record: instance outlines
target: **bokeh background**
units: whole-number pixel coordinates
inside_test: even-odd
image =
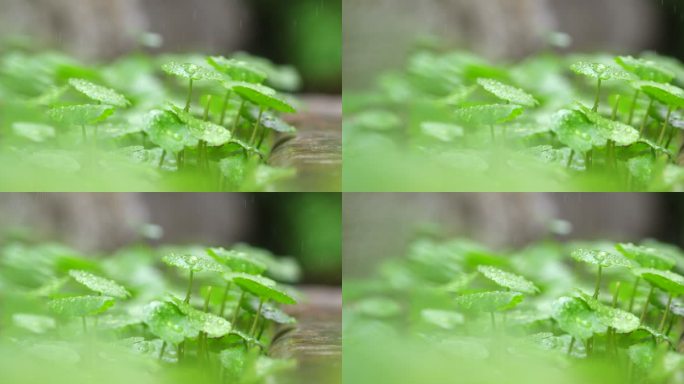
[[[345,0],[344,11],[343,60],[345,89],[363,88],[381,71],[403,66],[407,56],[416,45],[423,45],[467,49],[495,60],[518,59],[539,51],[562,46],[563,51],[634,53],[650,50],[684,59],[684,0],[437,0]]]
[[[229,247],[235,243],[242,242],[267,249],[277,255],[295,257],[303,268],[303,283],[314,284],[339,285],[341,281],[341,195],[336,193],[280,193],[274,194],[242,193],[5,193],[0,195],[0,242],[20,239],[32,242],[59,241],[95,257],[136,242],[145,241],[152,245],[167,244],[193,244]]]
[[[0,0],[0,40],[24,44],[28,36],[31,45],[64,50],[81,58],[93,60],[113,59],[121,55],[142,49],[152,52],[199,53],[228,55],[237,51],[247,51],[270,59],[277,63],[294,65],[303,74],[304,90],[308,92],[341,93],[341,60],[342,6],[341,0],[79,0]]]
[[[344,259],[344,278],[368,277],[376,273],[376,266],[385,259],[405,256],[409,244],[417,235],[428,234],[442,238],[462,237],[471,238],[495,249],[503,250],[520,248],[532,242],[553,236],[563,240],[605,240],[637,242],[649,238],[684,246],[684,197],[679,194],[654,193],[400,193],[346,193],[344,197],[343,229]]]

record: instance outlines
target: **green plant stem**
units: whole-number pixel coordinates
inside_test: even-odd
[[[191,295],[194,275],[194,271],[192,270],[190,270],[189,282],[187,291],[186,296],[184,302],[189,304]]]
[[[496,330],[496,323],[495,316],[494,312],[490,312],[490,316],[492,328],[494,330]]]
[[[193,85],[193,79],[190,79],[189,82],[189,88],[187,98],[186,105],[184,109],[185,112],[189,112],[190,110],[191,103],[192,99]]]
[[[231,285],[232,284],[229,280],[226,284],[223,295],[220,309],[219,314],[219,316],[223,317],[225,310],[225,308],[226,302]]]
[[[659,145],[662,145],[671,115],[673,111],[673,107],[668,107],[668,112],[666,117],[663,123],[659,137],[656,143]]]
[[[87,135],[85,125],[81,125],[82,131],[82,139],[84,143],[85,143],[87,139]]]
[[[602,80],[600,77],[597,82],[597,90],[595,102],[592,110],[593,112],[597,112],[599,107],[600,97],[601,90]]]
[[[636,90],[631,104],[630,111],[628,119],[628,124],[631,125],[633,121],[634,113],[640,92],[640,90]]]
[[[158,356],[158,361],[161,361],[163,357],[165,350],[167,346],[167,345],[166,341],[163,341],[162,348],[161,346],[160,352]]]
[[[634,287],[633,287],[629,303],[628,310],[630,312],[632,311],[635,298],[638,288],[638,286],[640,282],[640,278],[641,277],[637,276],[634,283]]]
[[[245,291],[242,291],[242,292],[239,299],[232,318],[231,323],[235,326],[237,320],[241,305],[245,295]]]
[[[662,334],[665,329],[666,320],[669,314],[670,310],[671,302],[672,304],[673,295],[671,292],[668,297],[668,301],[666,307],[666,309],[660,323],[659,328],[659,330]]]
[[[231,132],[233,135],[236,132],[238,127],[241,116],[241,114],[246,102],[243,100],[241,103],[239,108],[235,119],[233,125]]]
[[[617,95],[615,103],[613,107],[612,113],[611,117],[613,121],[616,121],[618,110],[621,99],[621,95]]]
[[[652,284],[651,287],[647,296],[647,298],[643,308],[642,313],[640,317],[640,322],[643,324],[644,321],[647,313],[650,300],[652,294],[654,290],[654,286]]]
[[[84,316],[82,316],[82,324],[83,332],[86,333],[87,331],[87,324],[86,317]]]
[[[249,332],[249,336],[254,336],[256,331],[256,328],[261,312],[264,303],[264,299],[262,298],[259,303],[258,309]]]
[[[614,292],[612,303],[612,305],[615,309],[617,307],[618,297],[619,299],[619,294],[621,287],[621,282],[617,282],[616,287],[615,294]]]
[[[649,113],[654,103],[654,99],[650,97],[650,101],[643,118],[640,129],[640,135],[643,135],[643,133],[646,127],[648,121],[649,115]]]
[[[225,117],[227,109],[229,99],[231,92],[230,90],[227,90],[225,95],[224,98],[221,115],[220,116],[219,125],[223,125],[225,121]]]
[[[258,117],[253,130],[252,135],[249,141],[249,145],[254,145],[256,138],[257,133],[260,127],[263,114],[264,110],[263,108],[260,108]]]
[[[575,155],[575,151],[573,150],[571,150],[571,152],[569,156],[568,160],[566,164],[566,168],[570,168],[571,165]]]
[[[494,126],[492,125],[490,125],[490,133],[492,142],[495,142],[496,138]]]
[[[600,264],[598,267],[598,272],[596,281],[596,285],[595,290],[593,296],[594,299],[598,299],[601,282],[602,272],[602,267]]]
[[[167,153],[166,150],[163,150],[162,153],[160,160],[158,164],[158,168],[161,169],[165,159]]]
[[[576,340],[573,336],[571,339],[571,341],[567,350],[567,355],[570,356],[574,346]]]

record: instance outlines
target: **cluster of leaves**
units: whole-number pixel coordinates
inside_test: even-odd
[[[442,373],[425,373],[445,370],[465,381],[482,383],[515,382],[548,382],[550,377],[540,378],[542,370],[556,382],[579,383],[682,383],[684,366],[684,302],[680,299],[684,291],[684,253],[677,247],[649,239],[640,243],[578,242],[563,244],[547,241],[531,245],[522,250],[496,253],[470,240],[460,239],[444,241],[424,238],[413,243],[406,258],[390,260],[380,267],[380,278],[372,281],[345,282],[345,345],[353,345],[344,358],[359,363],[356,355],[365,355],[371,346],[397,344],[396,340],[404,340],[400,351],[389,352],[386,358],[413,358],[412,366],[430,366],[421,374],[438,378]],[[588,367],[597,368],[588,378],[581,375]],[[411,355],[411,347],[422,352]],[[369,365],[379,365],[377,358]],[[402,364],[401,360],[387,365]],[[435,363],[444,359],[445,365]]]
[[[349,117],[345,123],[345,185],[354,190],[379,190],[387,185],[404,190],[678,190],[684,185],[684,169],[676,162],[682,141],[684,94],[684,65],[674,59],[649,53],[637,58],[631,56],[577,55],[564,57],[546,53],[506,66],[495,65],[475,55],[463,52],[441,53],[422,51],[412,56],[405,71],[387,73],[380,78],[378,90],[345,96],[345,111]]]
[[[0,249],[0,365],[7,380],[18,383],[36,382],[37,378],[24,372],[22,367],[27,363],[44,365],[41,378],[57,383],[61,374],[67,375],[70,382],[113,381],[152,382],[146,376],[156,375],[161,383],[186,382],[184,372],[203,383],[261,383],[293,368],[296,364],[293,360],[273,358],[268,355],[270,344],[278,334],[291,328],[297,321],[280,309],[279,304],[295,304],[297,294],[290,288],[277,284],[275,279],[293,284],[299,277],[299,267],[291,258],[276,258],[268,251],[241,244],[230,249],[177,246],[168,246],[154,249],[144,246],[126,248],[107,258],[86,257],[62,245],[11,243]],[[169,275],[175,270],[180,271],[177,279]]]
[[[0,157],[5,165],[0,170],[4,180],[17,180],[6,185],[4,189],[58,190],[243,190],[258,191],[275,189],[277,184],[294,176],[292,169],[270,167],[266,162],[276,132],[289,136],[297,131],[280,118],[281,114],[296,112],[293,98],[278,93],[276,89],[289,92],[297,90],[300,83],[299,75],[290,67],[279,67],[262,58],[239,53],[230,58],[189,55],[152,57],[136,53],[103,66],[87,65],[61,53],[11,50],[2,53],[0,60],[0,131],[3,139],[0,145]]]

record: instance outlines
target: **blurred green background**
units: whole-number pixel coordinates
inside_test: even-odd
[[[0,0],[0,39],[10,39],[16,42],[17,35],[29,37],[34,45],[64,50],[80,58],[95,60],[110,59],[144,48],[152,53],[190,53],[231,55],[239,51],[245,51],[265,57],[279,64],[294,65],[302,74],[304,92],[341,94],[341,73],[342,0],[69,0]]]
[[[278,256],[289,256],[299,260],[303,273],[302,283],[337,285],[341,283],[341,195],[337,193],[284,193],[270,194],[248,193],[108,193],[101,194],[77,193],[6,193],[0,195],[0,214],[3,218],[0,228],[6,239],[22,238],[32,242],[59,241],[87,254],[99,255],[139,241],[143,235],[152,236],[156,240],[146,240],[153,245],[178,244],[192,244],[229,247],[233,244],[243,242],[269,250]]]

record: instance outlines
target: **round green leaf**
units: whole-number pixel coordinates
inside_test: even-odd
[[[614,266],[631,267],[631,261],[620,254],[617,253],[600,250],[577,249],[571,253],[571,257],[578,261],[603,267],[612,267]]]
[[[684,294],[684,276],[678,274],[670,271],[648,268],[644,268],[640,269],[637,269],[633,272],[655,286],[665,291],[675,295],[680,295]]]
[[[104,296],[79,296],[75,297],[71,297],[55,299],[49,302],[48,305],[52,311],[58,314],[71,317],[81,317],[94,315],[105,312],[109,308],[114,305],[114,301],[112,298]]]
[[[195,147],[198,143],[198,139],[191,134],[188,126],[180,121],[174,113],[167,111],[153,110],[147,116],[147,121],[144,129],[148,136],[150,141],[157,145],[168,152],[174,154],[179,152],[188,147]]]
[[[218,338],[228,334],[232,331],[232,326],[230,322],[219,316],[192,308],[192,306],[177,298],[173,297],[172,302],[180,311],[182,313],[187,316],[189,321],[193,323],[200,331],[205,332],[210,338]]]
[[[12,124],[12,130],[16,135],[30,140],[34,142],[43,142],[51,138],[55,137],[55,128],[51,126],[47,125],[34,123],[24,122],[16,122]]]
[[[499,285],[510,290],[530,294],[534,294],[540,291],[534,284],[523,277],[500,269],[495,267],[481,265],[476,268],[487,278]]]
[[[401,312],[401,306],[395,301],[391,299],[382,297],[367,297],[354,304],[354,309],[359,313],[366,316],[377,318],[388,318],[398,316]]]
[[[231,88],[239,95],[243,98],[259,106],[264,108],[286,113],[294,113],[296,112],[295,108],[286,101],[277,95],[277,92],[273,89],[266,86],[256,84],[244,83],[231,84]]]
[[[192,63],[184,63],[170,62],[162,66],[162,69],[167,73],[182,78],[190,80],[221,80],[221,75],[214,71]]]
[[[69,275],[81,284],[93,291],[106,296],[123,299],[127,298],[130,294],[124,287],[111,280],[95,275],[85,271],[77,270],[70,270]]]
[[[496,80],[481,78],[477,80],[478,84],[484,88],[488,92],[500,99],[518,105],[529,107],[533,107],[539,104],[538,102],[533,96],[518,88],[504,84]]]
[[[613,327],[617,333],[629,333],[634,331],[640,327],[641,322],[639,318],[632,313],[610,306],[605,305],[588,295],[582,293],[581,298],[599,317],[599,321],[607,327]]]
[[[464,136],[464,128],[458,125],[438,122],[428,122],[430,121],[421,123],[420,127],[423,134],[427,136],[431,137],[443,142],[451,142],[460,137]]]
[[[630,80],[630,75],[621,69],[603,64],[587,62],[582,61],[574,64],[570,67],[572,71],[590,78],[604,80]]]
[[[209,257],[187,254],[171,254],[163,257],[162,260],[167,264],[184,270],[196,272],[205,271],[220,272],[224,272],[225,270],[219,263]]]
[[[678,87],[670,84],[666,84],[649,81],[641,81],[635,83],[635,87],[641,90],[648,95],[654,98],[662,103],[675,108],[684,108],[684,89]]]
[[[222,126],[215,124],[214,123],[196,118],[189,113],[175,106],[172,107],[174,113],[182,123],[186,124],[191,135],[198,140],[203,140],[210,146],[221,146],[231,141],[232,137],[231,132]]]
[[[561,297],[553,305],[552,317],[556,320],[559,328],[576,338],[581,340],[585,340],[591,337],[596,333],[601,333],[606,332],[607,328],[600,319],[598,314],[589,308],[585,302],[577,298]]]
[[[649,81],[654,81],[660,83],[669,83],[675,78],[675,74],[668,69],[652,61],[633,57],[631,56],[619,56],[614,59],[622,68],[634,74],[642,80]]]
[[[207,62],[217,70],[226,74],[234,81],[252,83],[262,83],[267,79],[267,74],[249,63],[240,60],[230,59],[220,56],[216,56],[212,57],[208,57]]]
[[[572,110],[561,110],[553,116],[552,130],[557,136],[559,141],[575,151],[579,153],[585,153],[591,150],[595,147],[604,147],[607,143],[607,138],[603,130],[599,129],[596,125],[590,122],[583,114],[578,111]]]
[[[483,292],[466,294],[456,297],[456,305],[464,310],[478,312],[489,312],[502,311],[513,308],[523,301],[524,296],[518,292],[490,291],[492,292]]]
[[[458,312],[434,309],[423,309],[421,312],[421,318],[424,322],[445,330],[454,330],[465,322],[464,316]]]
[[[12,315],[12,321],[15,326],[22,328],[34,333],[38,334],[42,334],[52,329],[56,328],[56,321],[51,317],[40,315],[29,314],[21,313],[16,313]]]
[[[278,287],[275,281],[265,277],[246,274],[238,274],[233,277],[233,282],[239,286],[240,288],[253,294],[263,299],[275,301],[284,304],[296,304],[296,300],[285,291]]]
[[[113,114],[114,110],[111,106],[103,105],[73,105],[71,106],[56,107],[47,111],[50,118],[58,122],[71,125],[79,125],[94,124],[103,121]]]
[[[463,124],[478,126],[502,123],[513,120],[522,114],[523,108],[519,106],[511,104],[493,104],[489,105],[481,105],[465,107],[456,109],[454,116],[457,121]]]
[[[261,275],[266,269],[266,265],[259,261],[249,257],[247,253],[234,250],[228,250],[218,247],[220,248],[208,248],[207,253],[212,256],[212,257],[226,266],[232,271],[240,273],[245,273],[255,275]]]
[[[581,111],[589,121],[593,123],[602,131],[601,134],[610,140],[614,141],[617,146],[628,146],[636,142],[640,139],[639,131],[629,125],[613,120],[608,119],[584,106],[580,106]]]
[[[618,251],[619,251],[625,256],[637,262],[642,268],[651,268],[663,270],[671,270],[676,264],[676,260],[669,256],[654,248],[636,245],[629,243],[620,243],[615,246]]]
[[[197,336],[200,331],[200,325],[197,321],[192,321],[188,316],[184,314],[173,303],[155,301],[149,304],[145,309],[145,316],[144,321],[148,326],[152,333],[168,343],[176,345],[182,342],[187,338],[192,338]]]
[[[70,79],[69,83],[72,87],[92,100],[97,101],[103,104],[124,108],[130,105],[130,103],[124,96],[109,88],[95,84],[86,80],[80,79]]]
[[[223,349],[219,354],[219,359],[226,379],[230,382],[239,382],[244,373],[247,362],[247,354],[244,348]]]

